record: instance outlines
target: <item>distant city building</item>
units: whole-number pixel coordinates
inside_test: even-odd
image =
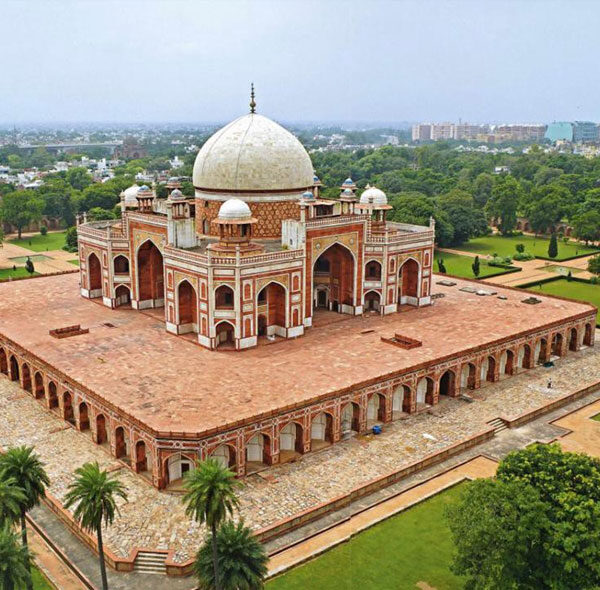
[[[489,125],[483,125],[464,123],[460,123],[453,126],[453,139],[460,140],[480,140],[485,135],[489,134]]]
[[[494,126],[493,131],[494,139],[496,142],[501,141],[543,141],[547,126],[544,124],[505,124]]]
[[[599,129],[596,123],[589,121],[575,121],[573,124],[573,142],[578,143],[591,143],[599,141]]]
[[[419,124],[413,125],[412,130],[412,141],[426,141],[431,140],[431,129],[432,125],[429,123],[423,123]]]
[[[122,145],[117,147],[114,152],[115,158],[130,159],[135,159],[142,158],[147,156],[147,152],[144,147],[141,146],[136,138],[129,136],[124,138]]]
[[[545,134],[545,138],[553,142],[560,141],[573,141],[573,124],[570,122],[554,122],[549,124]]]
[[[457,123],[446,123],[420,123],[412,126],[412,141],[430,141],[453,139],[457,140],[480,141],[486,143],[508,141],[543,141],[546,130],[546,125],[540,124],[508,124],[491,127],[486,124]]]

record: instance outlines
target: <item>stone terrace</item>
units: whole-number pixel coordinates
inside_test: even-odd
[[[482,430],[490,419],[499,416],[512,417],[600,379],[600,350],[588,348],[558,360],[554,369],[536,368],[473,392],[477,400],[470,404],[457,399],[446,399],[430,413],[413,415],[406,419],[385,425],[383,435],[362,437],[339,443],[322,451],[305,455],[299,462],[272,467],[261,475],[248,476],[241,494],[241,514],[251,527],[259,529],[323,502]],[[201,541],[202,531],[185,517],[179,495],[159,492],[93,443],[88,434],[77,432],[43,407],[17,385],[0,375],[0,405],[3,409],[0,421],[0,448],[21,444],[34,444],[46,465],[52,480],[50,491],[55,498],[62,499],[74,469],[86,461],[98,460],[102,467],[117,469],[129,492],[129,502],[121,506],[122,515],[106,533],[106,543],[117,555],[125,557],[133,547],[170,548],[176,551],[175,561],[184,561],[191,557]],[[548,377],[552,377],[552,389],[546,388]]]
[[[592,307],[586,304],[540,296],[542,303],[534,306],[521,303],[526,294],[501,288],[497,289],[507,300],[461,292],[460,288],[474,283],[458,280],[455,287],[444,287],[434,283],[434,292],[445,294],[431,306],[382,317],[376,316],[357,317],[309,330],[304,337],[240,352],[211,352],[196,345],[188,339],[167,334],[163,322],[148,314],[130,310],[112,310],[78,296],[78,276],[59,276],[0,285],[0,333],[32,352],[44,361],[146,425],[156,433],[182,432],[196,434],[312,400],[320,396],[356,387],[460,351],[590,312]],[[90,329],[89,334],[57,340],[49,336],[48,330],[74,324]],[[406,350],[381,341],[381,336],[390,337],[397,333],[423,342],[422,347]]]

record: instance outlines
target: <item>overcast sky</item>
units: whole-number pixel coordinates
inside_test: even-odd
[[[0,0],[0,121],[6,123],[32,121],[106,121],[129,122],[154,121],[225,121],[247,111],[249,81],[256,82],[258,112],[283,121],[367,121],[466,120],[474,122],[520,122],[583,119],[600,120],[600,78],[599,74],[600,2],[593,0],[451,1],[270,1],[126,0],[112,1]]]

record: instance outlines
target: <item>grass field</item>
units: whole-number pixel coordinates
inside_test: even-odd
[[[18,267],[13,272],[12,268],[6,269],[0,269],[0,279],[16,278],[27,277],[31,276],[24,267]],[[40,273],[34,272],[33,275],[34,276]]]
[[[69,263],[75,265],[75,266],[79,266],[79,259],[73,259],[68,261]]]
[[[52,232],[45,235],[37,234],[29,237],[25,237],[20,240],[16,239],[7,240],[11,243],[37,252],[60,250],[65,244],[65,239],[66,231],[62,231],[60,232]]]
[[[569,281],[565,279],[559,279],[559,280],[541,284],[541,287],[538,286],[528,287],[527,290],[534,292],[560,296],[590,303],[600,308],[600,285],[596,285],[575,281]],[[596,324],[600,324],[600,312],[597,316]]]
[[[472,271],[472,265],[475,257],[465,255],[461,255],[435,250],[434,272],[438,272],[438,266],[437,261],[442,258],[448,274],[471,279],[475,278]],[[500,274],[505,273],[507,269],[490,266],[480,257],[480,274],[478,278],[485,278]]]
[[[446,506],[456,501],[465,484],[459,484],[367,530],[309,562],[291,570],[266,584],[266,590],[292,590],[321,589],[360,590],[364,589],[397,590],[415,590],[417,582],[424,582],[438,590],[457,590],[463,588],[463,580],[450,572],[449,567],[453,553],[453,545],[444,514]]]
[[[34,590],[52,590],[55,588],[48,581],[37,567],[32,566],[32,576],[33,586]],[[18,587],[17,590],[25,590],[25,586],[24,588]]]
[[[473,252],[483,255],[492,255],[496,253],[500,256],[513,256],[516,252],[516,244],[521,243],[525,245],[525,250],[535,256],[548,258],[548,251],[549,239],[540,237],[536,238],[527,235],[511,237],[503,237],[498,235],[475,238],[455,249]],[[572,242],[565,243],[558,239],[558,256],[554,259],[559,261],[579,255],[591,253],[598,250],[593,248],[586,248],[583,244],[579,244]]]

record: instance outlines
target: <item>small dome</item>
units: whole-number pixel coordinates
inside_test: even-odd
[[[185,199],[185,197],[182,192],[182,191],[178,189],[174,189],[170,194],[169,198],[172,200],[181,200]]]
[[[313,178],[313,182],[320,182],[320,181],[319,177],[315,174]]]
[[[133,203],[137,203],[136,198],[138,191],[140,188],[136,183],[128,188],[121,192],[120,196],[122,196],[125,202]]]
[[[305,200],[310,200],[314,199],[314,195],[312,191],[307,191],[302,194],[302,198]]]
[[[170,177],[168,180],[168,182],[178,182],[179,180],[179,178],[177,177]]]
[[[354,196],[354,194],[352,190],[347,188],[345,190],[344,188],[343,194],[346,196]]]
[[[343,182],[343,185],[354,185],[354,184],[353,180],[349,177]]]
[[[362,194],[360,198],[360,204],[387,205],[387,197],[385,193],[381,190],[375,187],[370,187],[372,186],[368,185]]]
[[[251,212],[249,206],[243,201],[239,199],[233,198],[224,202],[221,206],[219,210],[218,218],[224,220],[241,220],[251,218]]]
[[[137,192],[146,192],[150,190],[148,186],[146,185],[142,185],[138,190]]]

